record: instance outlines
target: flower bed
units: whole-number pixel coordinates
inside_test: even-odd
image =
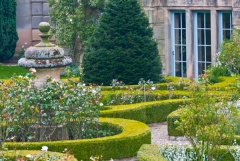
[[[45,145],[57,152],[62,152],[65,148],[69,149],[70,154],[74,154],[74,157],[79,160],[88,160],[92,156],[100,156],[102,155],[104,159],[119,158],[123,158],[135,156],[140,147],[144,144],[151,144],[151,133],[149,128],[146,124],[136,121],[132,120],[128,120],[116,118],[100,118],[100,122],[107,123],[111,126],[114,126],[122,129],[122,133],[118,134],[118,135],[99,138],[92,139],[72,140],[61,141],[43,142],[8,142],[4,143],[4,146],[9,149],[25,150],[28,149],[36,150],[41,149],[41,147]]]

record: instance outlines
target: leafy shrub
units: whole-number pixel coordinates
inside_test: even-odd
[[[72,64],[68,66],[66,66],[66,68],[62,71],[61,76],[61,78],[65,78],[78,77],[80,78],[81,76],[81,72],[78,65],[76,64]]]
[[[218,160],[220,156],[219,155],[213,156],[213,152],[218,150],[221,144],[225,137],[229,138],[229,140],[233,139],[235,134],[235,124],[237,116],[237,111],[235,107],[227,102],[230,101],[223,98],[225,97],[217,97],[211,94],[208,90],[208,77],[204,75],[201,79],[201,83],[205,84],[201,87],[199,86],[195,86],[191,87],[192,98],[194,98],[191,103],[185,105],[181,115],[180,120],[177,124],[179,125],[177,129],[181,131],[189,140],[193,148],[196,153],[196,157],[198,160],[202,160],[207,157],[210,161],[214,160],[214,158]]]
[[[35,128],[48,126],[51,130],[55,131],[60,124],[62,128],[66,127],[70,131],[74,128],[74,135],[70,135],[72,139],[85,138],[91,138],[100,136],[98,131],[100,126],[98,121],[100,102],[100,87],[86,87],[82,84],[70,80],[66,82],[55,81],[48,77],[46,84],[40,88],[35,87],[31,78],[27,76],[15,76],[6,84],[1,81],[0,88],[1,93],[0,98],[0,109],[2,114],[0,117],[1,122],[2,120],[1,127],[5,130],[1,130],[1,134],[4,139],[14,138],[20,141],[27,141],[33,138],[40,141],[52,139],[50,138],[53,133],[48,130],[41,130],[40,136],[39,136],[31,131]]]
[[[230,71],[229,73],[228,68],[227,66],[215,65],[216,66],[211,66],[211,67],[207,69],[206,73],[209,77],[210,84],[211,83],[216,83],[220,81],[219,77],[222,76],[230,76]]]

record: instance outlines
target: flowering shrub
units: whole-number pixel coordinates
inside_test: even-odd
[[[47,82],[40,88],[35,87],[31,77],[27,76],[17,76],[19,77],[14,77],[7,83],[0,82],[0,112],[3,114],[0,116],[1,124],[1,137],[5,140],[13,139],[19,141],[27,141],[33,139],[36,141],[51,140],[51,136],[53,135],[57,128],[63,128],[67,130],[70,139],[89,138],[98,137],[103,135],[108,135],[109,133],[99,131],[99,124],[98,120],[99,114],[100,101],[101,97],[100,92],[101,88],[93,86],[86,87],[84,84],[75,82],[70,80],[66,82],[56,81],[50,78],[47,78]],[[40,128],[40,134],[35,131]]]
[[[203,76],[199,79],[199,83],[195,82],[191,82],[189,87],[190,93],[191,98],[195,98],[191,102],[185,105],[183,112],[180,117],[180,121],[175,122],[179,125],[177,129],[184,133],[184,134],[189,140],[193,148],[196,153],[196,158],[199,160],[203,160],[206,158],[211,161],[215,159],[219,159],[221,156],[212,155],[214,151],[218,151],[223,139],[227,137],[230,141],[234,137],[235,133],[235,125],[238,113],[237,114],[237,110],[232,101],[230,104],[230,99],[226,100],[227,96],[219,95],[218,97],[210,92],[208,88],[209,84],[209,80],[207,75],[201,75]]]

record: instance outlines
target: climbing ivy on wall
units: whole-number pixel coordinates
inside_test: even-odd
[[[72,57],[75,63],[81,62],[80,58],[83,53],[83,49],[87,42],[88,38],[92,35],[93,29],[94,29],[99,15],[104,4],[104,0],[48,0],[50,8],[50,22],[52,27],[51,31],[53,35],[58,39],[56,43],[60,45],[69,49],[69,53]]]
[[[1,0],[0,3],[0,62],[11,59],[15,53],[16,43],[18,39],[18,36],[16,28],[16,1],[14,0]]]

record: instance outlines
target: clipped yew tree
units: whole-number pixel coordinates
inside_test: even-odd
[[[16,29],[16,1],[14,0],[1,0],[0,3],[0,46],[0,62],[3,61],[8,60],[12,58],[15,52],[16,44],[18,37]]]
[[[149,25],[148,19],[139,4],[137,0],[116,0],[112,1],[108,1],[100,18],[98,27],[94,31],[93,35],[90,40],[90,44],[83,58],[83,68],[84,72],[83,79],[86,83],[93,83],[97,84],[110,85],[112,79],[117,79],[118,81],[122,81],[126,84],[137,84],[140,78],[153,81],[155,83],[161,81],[161,61],[158,53],[157,44],[152,37],[153,33],[152,29]]]

